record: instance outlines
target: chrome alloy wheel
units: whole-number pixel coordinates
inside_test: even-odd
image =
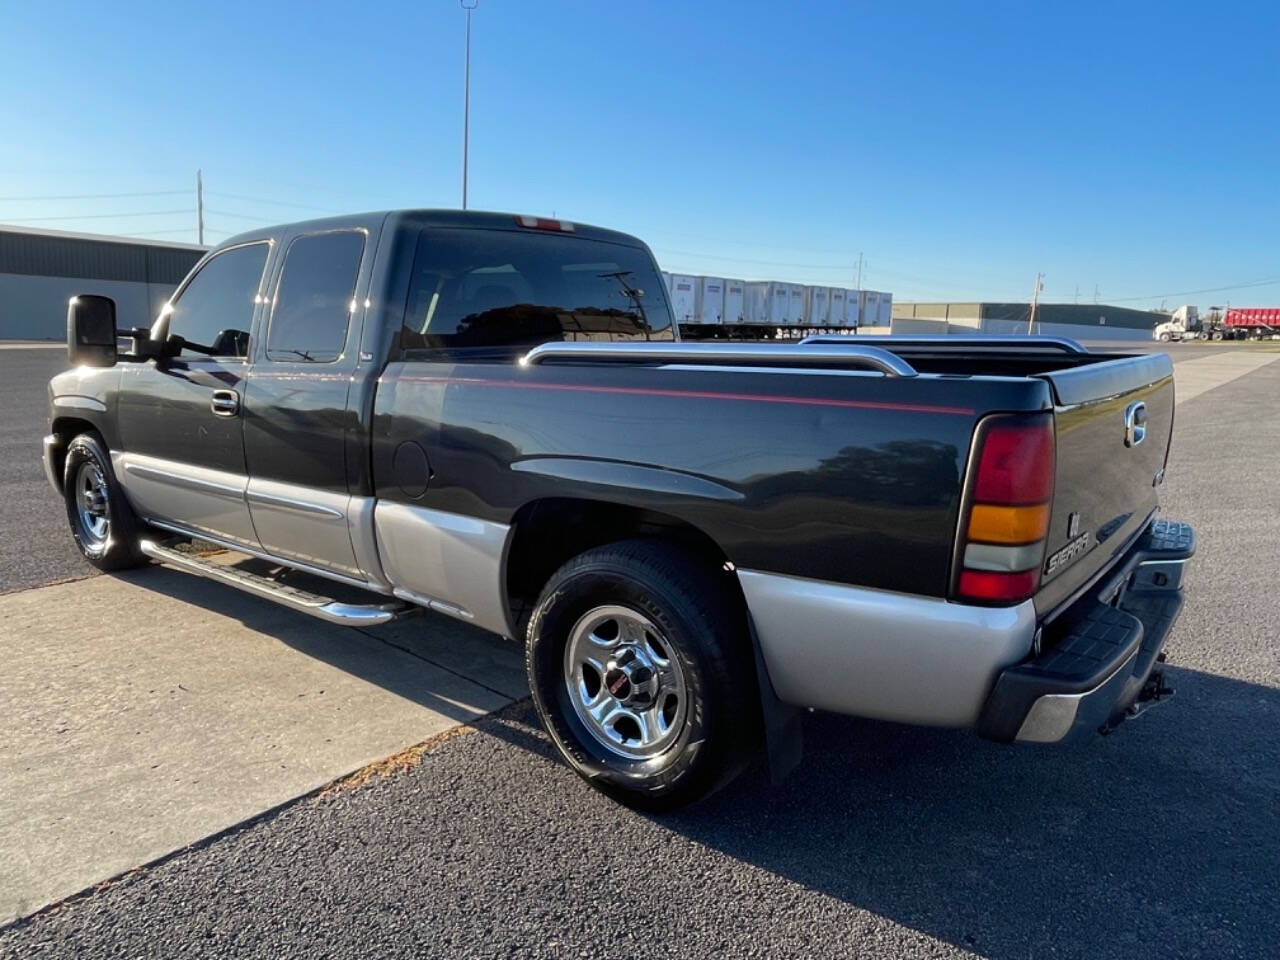
[[[623,606],[607,605],[588,610],[574,625],[565,648],[564,676],[572,706],[588,732],[608,750],[626,759],[647,760],[662,754],[678,736],[688,712],[689,693],[675,652],[654,624],[640,612]]]
[[[96,548],[106,543],[110,534],[110,522],[108,510],[108,488],[105,476],[97,464],[91,460],[87,460],[79,465],[75,481],[75,506],[82,534],[89,543],[85,545]]]

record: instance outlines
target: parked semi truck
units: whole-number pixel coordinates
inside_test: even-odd
[[[532,699],[561,757],[593,785],[633,805],[670,808],[726,783],[763,744],[776,771],[794,762],[804,707],[937,727],[968,727],[995,741],[1051,742],[1104,729],[1165,698],[1160,652],[1182,604],[1181,579],[1195,542],[1189,527],[1158,517],[1174,415],[1173,368],[1168,356],[1091,354],[1073,342],[1043,338],[813,338],[797,344],[683,344],[652,253],[633,236],[553,219],[456,211],[395,211],[255,229],[205,255],[149,329],[126,317],[127,352],[118,351],[115,304],[100,295],[75,297],[68,310],[69,370],[52,378],[44,466],[84,560],[107,571],[159,561],[336,624],[371,625],[429,609],[523,641]],[[226,547],[233,563],[178,548],[193,537]]]
[[[1225,314],[1213,307],[1207,316],[1200,317],[1195,306],[1183,306],[1176,309],[1169,320],[1153,328],[1153,338],[1163,342],[1193,339],[1204,340],[1268,339],[1280,336],[1280,308],[1227,308]]]
[[[1196,339],[1205,340],[1212,339],[1221,341],[1224,337],[1220,319],[1215,315],[1202,319],[1196,306],[1186,305],[1177,308],[1171,315],[1169,320],[1153,327],[1153,338],[1162,342]]]

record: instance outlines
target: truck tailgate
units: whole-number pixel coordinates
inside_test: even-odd
[[[1156,489],[1161,482],[1171,435],[1174,407],[1173,367],[1168,355],[1159,354],[1111,360],[1039,375],[1052,387],[1055,405],[1056,453],[1055,489],[1041,585],[1035,599],[1038,614],[1047,616],[1114,562],[1150,519],[1158,504]]]

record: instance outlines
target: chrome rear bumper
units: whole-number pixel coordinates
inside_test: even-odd
[[[1157,666],[1164,644],[1182,608],[1181,583],[1186,561],[1195,553],[1195,537],[1189,526],[1160,519],[1143,535],[1121,565],[1105,582],[1075,603],[1059,621],[1045,628],[1043,654],[1002,671],[976,725],[981,736],[1000,741],[1058,742],[1072,735],[1111,730],[1142,705],[1139,701],[1154,676],[1157,700],[1164,689]]]

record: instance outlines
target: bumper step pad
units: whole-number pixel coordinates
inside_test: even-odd
[[[1131,666],[1139,653],[1144,633],[1142,623],[1134,615],[1107,605],[1095,604],[1051,648],[1034,660],[1005,670],[998,679],[978,721],[978,732],[984,737],[1003,742],[1018,740],[1054,742],[1063,738],[1073,727],[1089,725],[1096,729],[1107,720],[1132,672]]]
[[[1192,527],[1188,524],[1165,519],[1160,519],[1153,522],[1141,547],[1142,551],[1148,555],[1147,559],[1175,560],[1188,559],[1195,553],[1195,536]]]

